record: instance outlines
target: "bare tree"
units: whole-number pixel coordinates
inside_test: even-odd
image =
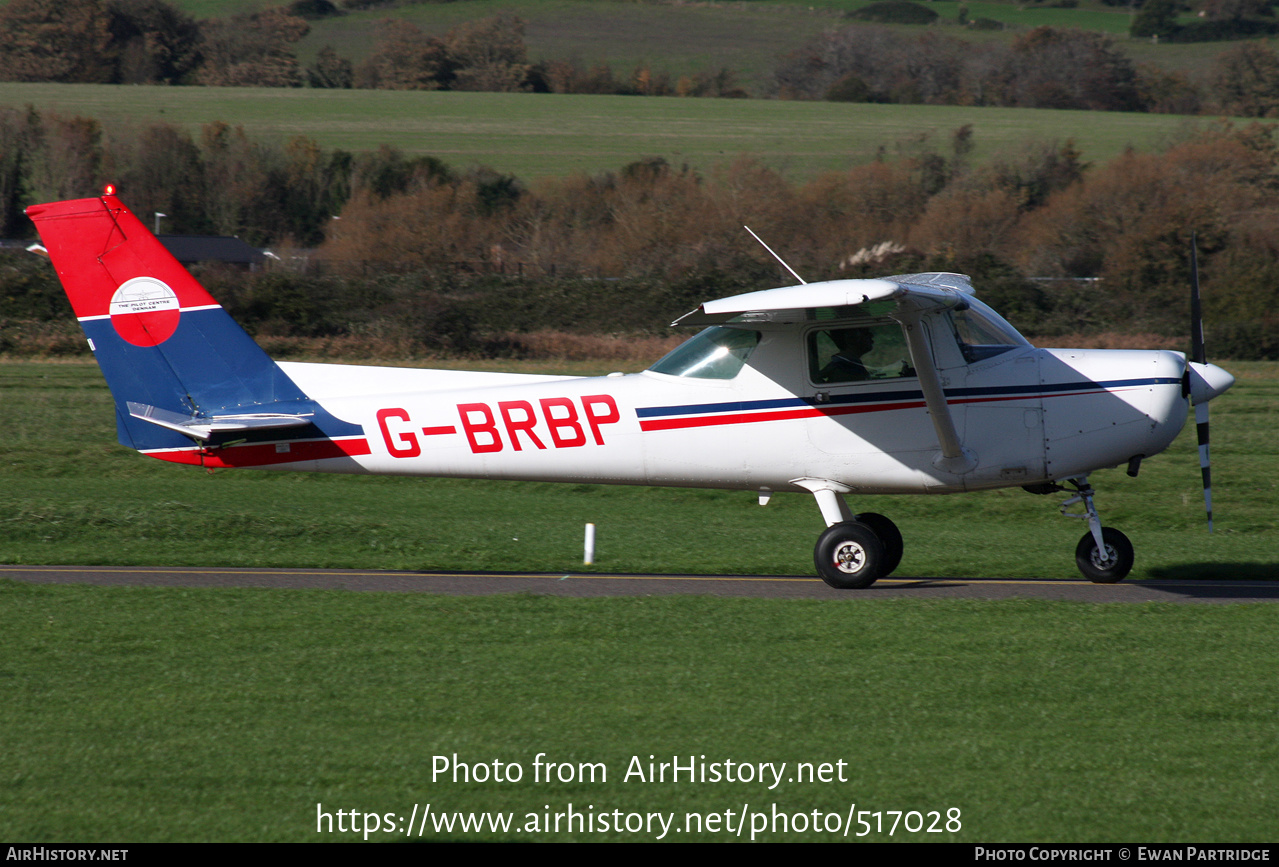
[[[308,68],[306,73],[308,86],[315,88],[328,88],[339,89],[352,87],[354,82],[354,74],[351,62],[338,56],[332,46],[326,44],[319,52],[315,64]]]
[[[117,69],[112,81],[116,83],[139,84],[174,84],[183,81],[194,69],[200,57],[196,48],[199,38],[199,28],[194,20],[163,0],[107,0],[106,7],[110,16],[109,28],[117,58]]]
[[[1226,49],[1215,58],[1213,69],[1213,89],[1225,112],[1248,117],[1274,117],[1279,115],[1279,55],[1259,42],[1243,42]]]
[[[403,90],[431,90],[446,89],[452,82],[454,65],[442,41],[426,34],[410,22],[400,19],[386,19],[378,26],[375,52],[357,69],[356,82],[357,87]]]
[[[1118,111],[1143,110],[1136,69],[1131,60],[1117,49],[1108,37],[1096,32],[1039,27],[1013,41],[1011,54],[997,74],[1000,104],[1024,107]]]
[[[531,67],[527,61],[527,50],[524,40],[524,21],[516,16],[503,13],[478,21],[461,24],[450,31],[444,40],[450,58],[457,68],[455,90],[514,92],[529,89],[528,78]]]
[[[278,8],[222,20],[206,21],[202,24],[201,49],[204,61],[196,79],[200,84],[216,86],[246,86],[295,87],[301,85],[301,74],[291,46],[310,31],[307,22]]]

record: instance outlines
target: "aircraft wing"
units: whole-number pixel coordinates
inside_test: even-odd
[[[886,302],[916,310],[962,307],[965,296],[975,293],[967,276],[936,272],[875,279],[855,279],[820,282],[758,291],[707,302],[675,321],[673,325],[709,325],[729,322],[774,321],[798,321],[804,319],[806,309],[848,307]]]

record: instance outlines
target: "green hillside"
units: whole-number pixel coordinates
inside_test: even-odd
[[[740,82],[756,96],[766,91],[776,59],[824,31],[846,25],[845,13],[868,5],[869,0],[742,0],[725,3],[619,2],[615,0],[460,0],[446,3],[413,3],[344,14],[336,18],[313,21],[310,34],[296,47],[300,60],[310,62],[322,46],[332,45],[340,55],[359,61],[371,52],[376,25],[389,17],[409,20],[429,33],[441,34],[457,24],[502,12],[513,12],[526,22],[526,37],[531,60],[576,59],[586,64],[607,62],[622,74],[641,64],[676,75],[726,67],[737,72]],[[940,16],[929,32],[975,41],[1009,40],[1031,28],[1041,26],[1094,30],[1114,36],[1134,59],[1177,70],[1197,72],[1229,43],[1153,46],[1143,40],[1127,40],[1132,15],[1123,8],[1088,0],[1072,8],[988,0],[938,0],[925,4]],[[196,18],[225,17],[263,6],[250,0],[178,0],[173,4]],[[962,28],[956,23],[961,5],[967,7],[969,19],[985,18],[1003,23],[1008,29],[999,33]],[[904,27],[913,33],[924,28]]]
[[[796,178],[871,161],[882,151],[890,156],[924,147],[948,148],[952,131],[968,123],[974,127],[975,161],[1017,149],[1029,141],[1075,141],[1087,161],[1106,161],[1130,146],[1145,151],[1176,137],[1190,121],[1174,115],[941,106],[906,106],[763,100],[725,100],[576,95],[238,88],[188,88],[0,83],[0,106],[34,105],[46,112],[98,118],[122,136],[149,123],[171,123],[197,133],[200,125],[220,120],[243,126],[252,135],[284,139],[303,134],[324,146],[362,152],[388,143],[410,154],[431,154],[461,168],[478,162],[525,179],[614,169],[649,155],[708,171],[742,153],[753,154]]]

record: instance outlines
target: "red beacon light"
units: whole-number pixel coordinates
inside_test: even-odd
[[[116,193],[116,189],[115,185],[110,183],[105,186],[104,190],[104,194],[110,196],[114,196]]]

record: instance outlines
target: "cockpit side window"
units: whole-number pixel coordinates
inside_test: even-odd
[[[877,324],[824,329],[810,332],[807,337],[807,350],[810,378],[815,384],[834,384],[915,376],[916,372],[910,362],[910,355],[901,326],[894,322]]]
[[[651,371],[673,376],[707,379],[726,380],[736,377],[761,339],[760,331],[722,326],[711,326],[682,344],[650,367]]]

